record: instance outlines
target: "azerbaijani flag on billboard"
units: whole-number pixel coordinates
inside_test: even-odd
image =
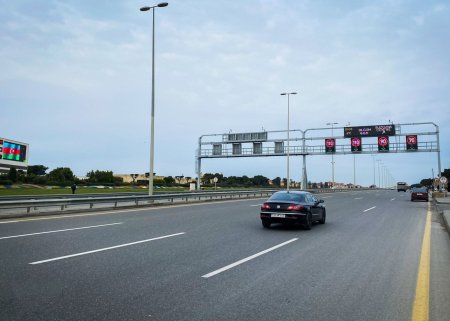
[[[21,149],[25,149],[25,146],[18,144],[11,143],[4,140],[3,145],[3,159],[10,160],[18,161],[22,161],[24,160],[20,158],[25,153],[21,153]]]

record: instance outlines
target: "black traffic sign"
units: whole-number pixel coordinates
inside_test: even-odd
[[[389,151],[389,137],[387,136],[379,136],[378,139],[378,151]]]

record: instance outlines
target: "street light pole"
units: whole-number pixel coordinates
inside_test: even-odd
[[[332,153],[332,163],[331,161],[332,165],[332,187],[334,187],[334,179],[335,181],[334,176],[334,153]],[[334,138],[334,125],[335,125],[339,124],[336,122],[332,122],[330,123],[326,123],[327,126],[330,126],[331,124],[332,138]]]
[[[375,155],[371,155],[373,159],[373,184],[375,188],[376,185],[376,177],[375,162]]]
[[[163,2],[154,6],[148,7],[141,7],[140,11],[144,12],[152,9],[152,77],[151,110],[150,141],[150,161],[149,184],[149,196],[153,195],[154,168],[154,122],[155,100],[155,7],[165,7],[169,4],[167,2]]]
[[[279,95],[286,95],[288,99],[288,109],[287,128],[287,190],[289,193],[290,183],[290,166],[289,162],[290,156],[290,95],[295,95],[298,93],[296,92],[292,92],[290,93],[282,93]]]
[[[355,189],[356,187],[356,156],[357,155],[353,154],[353,185]],[[346,126],[350,126],[352,124],[349,122],[347,122]]]
[[[376,160],[378,164],[378,187],[381,188],[382,188],[381,184],[380,173],[380,166],[381,160]]]

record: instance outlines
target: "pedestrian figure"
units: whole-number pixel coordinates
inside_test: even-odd
[[[72,194],[76,194],[75,193],[77,187],[75,183],[73,183],[71,187],[72,193]]]

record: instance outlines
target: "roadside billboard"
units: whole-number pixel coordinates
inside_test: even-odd
[[[22,170],[26,170],[28,165],[28,157],[29,145],[25,143],[9,139],[4,138],[0,138],[0,170],[4,171],[8,171],[10,168],[14,168]]]

